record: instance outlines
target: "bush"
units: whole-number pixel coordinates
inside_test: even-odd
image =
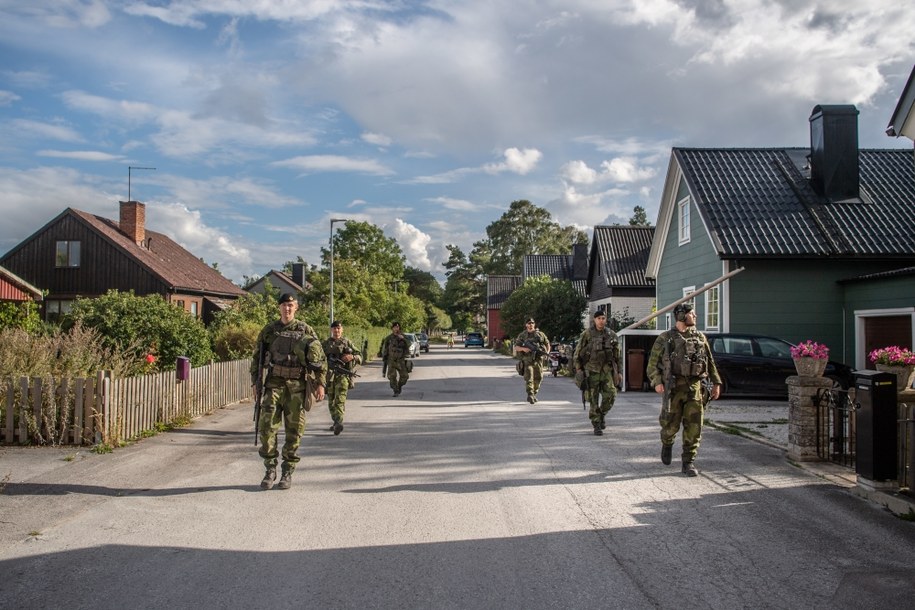
[[[220,361],[225,361],[250,358],[254,351],[257,338],[263,326],[253,321],[242,321],[236,325],[220,327],[211,332],[214,352]]]

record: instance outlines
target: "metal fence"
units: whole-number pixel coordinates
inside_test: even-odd
[[[840,464],[846,467],[856,468],[856,412],[854,396],[854,388],[847,390],[822,388],[818,391],[813,401],[817,413],[816,428],[816,436],[817,454],[821,459]]]
[[[192,418],[242,400],[251,398],[250,359],[211,364],[191,369],[186,380],[179,380],[175,371],[114,380],[107,371],[90,378],[34,378],[24,377],[0,379],[0,444],[30,444],[45,445],[110,443],[130,439],[183,418]]]

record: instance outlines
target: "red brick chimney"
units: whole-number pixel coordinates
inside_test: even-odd
[[[119,227],[121,231],[129,237],[139,246],[145,239],[145,204],[137,201],[120,201],[120,210]]]

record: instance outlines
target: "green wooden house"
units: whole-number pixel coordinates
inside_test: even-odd
[[[741,267],[741,272],[695,299],[700,330],[755,333],[776,336],[795,343],[809,338],[829,345],[831,358],[865,369],[868,349],[893,344],[912,346],[915,309],[915,165],[911,150],[858,150],[857,109],[851,105],[816,106],[810,118],[811,148],[712,149],[708,148],[673,148],[646,274],[655,279],[659,308]],[[670,315],[658,319],[658,329],[670,328]]]

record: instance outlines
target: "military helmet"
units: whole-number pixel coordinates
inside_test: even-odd
[[[694,307],[692,303],[680,303],[675,307],[673,311],[676,321],[680,322],[684,321],[687,313],[693,311]]]

